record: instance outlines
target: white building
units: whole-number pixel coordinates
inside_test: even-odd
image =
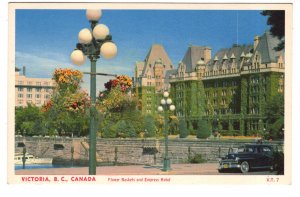
[[[41,106],[45,103],[51,98],[51,94],[55,84],[54,80],[47,78],[29,78],[25,76],[25,67],[23,67],[23,72],[24,73],[20,74],[20,69],[16,68],[15,71],[15,106],[17,107],[21,107],[19,106],[25,107],[29,103],[35,104],[37,106]]]

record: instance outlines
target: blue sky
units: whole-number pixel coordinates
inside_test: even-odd
[[[136,10],[104,10],[99,23],[106,24],[109,28],[114,41],[118,47],[118,54],[114,59],[108,60],[101,58],[97,63],[97,71],[115,74],[126,74],[133,77],[135,61],[144,60],[152,44],[158,43],[163,45],[176,68],[178,63],[182,59],[187,49],[190,44],[204,46],[210,46],[212,49],[212,55],[222,48],[231,47],[233,43],[244,44],[251,44],[255,35],[260,35],[269,28],[266,23],[267,18],[261,15],[259,10],[255,11],[239,10]],[[55,68],[60,67],[66,67],[86,71],[90,69],[89,62],[80,67],[72,65],[69,57],[76,45],[78,32],[83,28],[90,27],[85,15],[85,10],[44,10],[16,10],[16,66],[20,68],[26,65],[26,75],[29,77],[46,77],[50,78]],[[103,83],[109,80],[109,77],[98,76],[97,81],[97,89],[103,89]],[[83,87],[89,90],[89,77],[85,75]]]

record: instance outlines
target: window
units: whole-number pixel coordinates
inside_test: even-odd
[[[206,94],[206,98],[209,98],[209,92],[204,93]]]
[[[41,98],[40,94],[36,94],[35,97],[36,98]]]
[[[18,87],[18,91],[21,92],[23,91],[23,88],[22,87]]]
[[[41,89],[43,88],[36,88],[36,92],[41,92]]]
[[[44,95],[45,100],[46,99],[49,99],[51,97],[49,96],[51,95],[48,94]]]
[[[222,103],[220,104],[225,105],[226,104],[226,100],[224,99],[222,99]]]
[[[232,101],[232,104],[236,104],[236,99],[235,97]]]
[[[27,84],[28,85],[32,85],[32,82],[28,81]]]
[[[222,96],[226,96],[226,90],[222,90]]]
[[[279,68],[283,68],[283,63],[279,63]]]
[[[27,98],[32,98],[32,94],[27,94]]]
[[[23,94],[18,94],[18,98],[23,98]]]
[[[262,151],[264,154],[271,155],[272,153],[271,149],[268,147],[262,147]]]
[[[41,82],[36,82],[37,87],[38,86],[41,86]]]
[[[23,85],[23,81],[18,81],[18,85]]]
[[[32,92],[32,88],[27,88],[27,92]]]

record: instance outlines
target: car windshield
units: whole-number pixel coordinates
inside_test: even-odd
[[[254,152],[254,151],[253,147],[240,147],[236,148],[230,148],[230,151],[228,152],[232,153],[236,153],[249,152]]]

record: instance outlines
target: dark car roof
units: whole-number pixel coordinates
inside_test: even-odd
[[[239,147],[267,147],[265,146],[270,147],[272,148],[272,145],[266,144],[246,144]]]

